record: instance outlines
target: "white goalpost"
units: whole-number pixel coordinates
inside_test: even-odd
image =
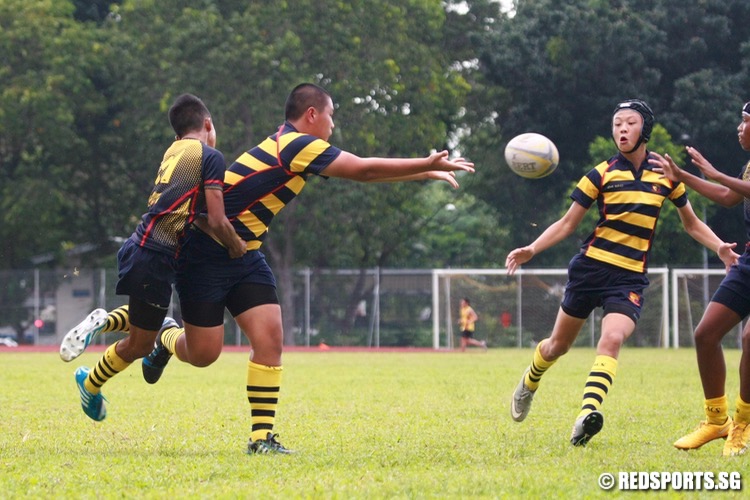
[[[701,318],[711,298],[726,274],[725,269],[683,268],[676,268],[671,270],[671,298],[672,332],[672,346],[676,348],[683,346],[694,346],[693,332]],[[723,341],[723,346],[731,348],[741,348],[741,339],[743,324],[742,320],[737,326],[734,334],[730,333],[726,335]]]
[[[505,269],[435,269],[432,274],[433,345],[435,349],[452,348],[459,332],[457,323],[458,303],[461,298],[468,298],[479,316],[475,335],[478,340],[487,340],[491,347],[531,347],[550,334],[562,298],[567,278],[567,269],[520,269],[510,278]],[[669,272],[668,268],[652,268],[648,274],[650,284],[644,295],[644,307],[635,333],[628,343],[637,346],[670,347]],[[597,309],[588,319],[575,345],[595,346],[600,327],[601,309]]]

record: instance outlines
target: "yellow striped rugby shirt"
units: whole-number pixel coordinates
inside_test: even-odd
[[[246,241],[248,251],[260,248],[268,232],[271,221],[289,202],[301,192],[309,175],[322,175],[322,171],[339,156],[341,150],[314,136],[300,133],[287,122],[282,125],[277,133],[267,138],[261,143],[243,154],[227,169],[224,179],[224,199],[226,214],[239,236]]]
[[[609,160],[598,165],[581,179],[571,195],[572,199],[587,209],[596,201],[599,213],[599,219],[594,230],[583,243],[581,250],[587,257],[634,272],[643,273],[647,271],[649,253],[660,211],[667,198],[678,207],[684,207],[688,201],[684,183],[675,183],[655,172],[648,162],[648,155],[638,172],[623,155],[619,154]]]

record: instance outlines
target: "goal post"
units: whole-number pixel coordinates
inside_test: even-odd
[[[435,269],[432,274],[433,344],[434,349],[452,348],[458,336],[458,303],[461,298],[468,298],[479,317],[476,328],[476,339],[487,340],[489,345],[495,347],[531,347],[550,334],[563,296],[567,278],[567,269],[556,268],[552,269],[520,269],[512,276],[507,276],[506,269]],[[668,347],[670,339],[669,292],[669,270],[665,267],[650,269],[648,274],[650,285],[644,294],[645,305],[635,333],[629,341],[629,345]],[[595,346],[600,331],[602,310],[597,308],[584,324],[575,345]]]
[[[713,294],[719,286],[726,274],[725,269],[689,268],[676,268],[671,270],[671,296],[672,334],[672,344],[675,348],[688,346],[694,347],[693,333],[703,315]],[[743,325],[742,321],[736,326],[736,332],[727,334],[722,341],[723,346],[729,348],[741,348],[741,341]]]

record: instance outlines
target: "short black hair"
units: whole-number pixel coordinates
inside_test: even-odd
[[[190,132],[199,130],[203,127],[204,119],[211,117],[210,112],[202,100],[194,95],[186,93],[181,95],[176,98],[169,110],[168,115],[170,123],[177,137],[182,137]]]
[[[298,85],[292,90],[287,99],[285,106],[285,120],[295,120],[301,117],[304,112],[311,107],[321,111],[325,106],[331,97],[329,92],[323,88],[313,83],[303,83]]]

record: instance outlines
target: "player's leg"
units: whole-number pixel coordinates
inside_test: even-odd
[[[746,281],[747,253],[741,257],[739,265],[732,267],[713,296],[694,333],[697,359],[704,395],[704,409],[706,417],[695,430],[676,441],[673,446],[682,449],[695,449],[715,439],[729,437],[723,451],[725,455],[731,455],[743,446],[734,444],[741,443],[744,430],[733,432],[735,425],[729,416],[728,405],[728,398],[725,391],[726,367],[721,341],[750,311],[750,283]],[[740,366],[741,390],[737,408],[743,408],[743,394],[742,390],[743,370],[747,363],[745,359],[746,351],[744,347],[747,328],[743,334],[743,354]]]
[[[732,456],[745,454],[750,446],[750,402],[750,386],[750,322],[744,328],[742,339],[742,354],[740,364],[740,393],[736,400],[734,416],[723,452],[723,456]]]
[[[259,283],[242,283],[234,288],[227,300],[227,307],[237,323],[247,337],[252,347],[252,353],[248,362],[246,379],[247,396],[251,411],[251,433],[248,445],[248,453],[288,453],[292,452],[277,441],[273,431],[280,392],[283,368],[282,364],[283,332],[281,311],[276,292],[275,282],[269,268],[263,261],[263,270],[254,274],[251,279],[259,281]]]
[[[523,421],[528,414],[535,393],[545,372],[553,365],[558,358],[567,353],[578,335],[586,319],[570,315],[561,307],[558,313],[551,336],[537,344],[531,363],[526,369],[519,383],[514,392],[511,402],[511,417],[518,422]]]
[[[92,341],[95,335],[103,333],[116,332],[120,332],[129,333],[129,324],[127,319],[128,309],[128,305],[123,305],[108,313],[104,309],[98,308],[91,312],[83,321],[67,332],[62,341],[60,347],[60,356],[63,361],[69,362],[81,355]]]
[[[724,336],[740,321],[740,317],[725,305],[711,300],[694,333],[695,345],[699,372],[704,394],[704,410],[706,418],[691,432],[677,440],[673,445],[679,449],[695,449],[715,439],[727,437],[732,423],[728,410],[728,399],[725,393],[726,367],[721,341]]]
[[[154,347],[150,354],[142,360],[142,371],[144,379],[151,384],[155,384],[160,379],[167,364],[173,355],[179,360],[197,367],[205,367],[217,360],[222,351],[224,339],[223,303],[202,303],[181,301],[181,308],[183,315],[184,328],[180,328],[175,321],[165,324],[156,337]]]
[[[106,416],[106,409],[101,391],[103,385],[110,379],[126,369],[135,359],[147,355],[152,348],[159,327],[162,323],[166,315],[166,309],[158,307],[135,298],[131,298],[129,305],[130,317],[132,321],[130,325],[130,334],[125,338],[109,346],[91,371],[86,367],[80,367],[76,372],[75,376],[81,398],[82,407],[87,416],[98,421],[103,420]]]
[[[750,271],[748,262],[750,255],[745,251],[737,266],[732,267],[713,297],[695,333],[700,373],[706,399],[711,396],[724,397],[720,415],[728,422],[729,428],[723,451],[724,456],[740,455],[746,453],[750,439],[750,388],[748,384],[748,375],[750,371],[750,361],[747,356],[750,347],[750,327],[746,325],[742,337],[743,350],[739,368],[740,380],[740,393],[736,401],[736,406],[733,420],[727,417],[727,413],[725,389],[726,369],[720,343],[722,338],[743,318],[750,314],[750,282],[746,277]]]
[[[236,317],[237,323],[246,334],[252,346],[253,351],[247,366],[247,396],[251,411],[251,433],[248,445],[248,453],[289,453],[291,452],[275,440],[276,436],[273,432],[281,385],[283,368],[281,359],[283,336],[280,308],[278,304],[264,304],[248,310]]]
[[[470,345],[478,347],[486,347],[486,343],[484,341],[480,341],[474,338],[473,336],[474,332],[469,332],[469,334],[466,339],[467,344]]]
[[[581,409],[576,419],[571,436],[571,443],[575,446],[585,446],[591,438],[600,431],[603,425],[603,416],[600,409],[613,383],[617,369],[617,360],[621,347],[634,330],[636,325],[634,320],[630,315],[614,312],[606,313],[602,321],[602,331],[600,340],[597,347],[597,354],[585,384]]]
[[[139,247],[132,240],[128,240],[118,252],[118,262],[119,278],[116,288],[117,295],[129,295],[128,320],[130,327],[130,334],[120,341],[110,345],[93,369],[86,373],[83,367],[77,370],[75,378],[78,386],[84,411],[93,420],[102,420],[106,414],[101,388],[110,379],[127,368],[133,361],[150,353],[153,347],[154,340],[165,319],[167,309],[171,301],[172,287],[175,277],[175,261],[171,256]]]
[[[531,363],[524,373],[513,395],[511,403],[511,415],[514,420],[519,422],[525,419],[530,409],[534,394],[538,388],[542,377],[558,358],[568,352],[579,333],[586,319],[599,303],[600,295],[591,292],[590,287],[599,285],[599,280],[605,279],[606,274],[592,261],[577,254],[571,260],[568,270],[568,281],[563,299],[550,337],[538,343]]]

